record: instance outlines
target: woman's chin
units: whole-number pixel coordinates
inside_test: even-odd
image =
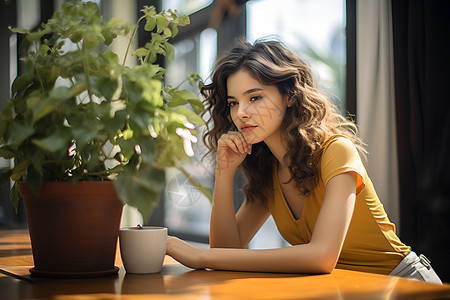
[[[243,135],[245,139],[248,144],[255,144],[260,142],[263,140],[259,137],[254,135],[244,135],[246,134]]]

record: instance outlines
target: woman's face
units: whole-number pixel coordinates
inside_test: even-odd
[[[265,85],[256,80],[247,69],[241,69],[228,77],[227,84],[227,101],[230,108],[230,114],[233,121],[248,143],[253,144],[263,141],[267,142],[276,135],[280,135],[280,127],[285,115],[288,104],[287,95],[282,95],[276,85]]]

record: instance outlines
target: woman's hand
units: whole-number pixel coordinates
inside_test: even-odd
[[[167,238],[167,243],[166,254],[170,256],[182,264],[190,268],[197,269],[202,269],[206,267],[203,265],[202,256],[203,250],[196,248],[185,242],[175,237],[169,236]]]
[[[217,152],[216,156],[217,168],[218,170],[229,171],[235,171],[238,166],[240,165],[247,155],[252,153],[251,152],[252,145],[247,142],[240,131],[230,131],[226,134],[223,134],[220,138],[218,142]]]

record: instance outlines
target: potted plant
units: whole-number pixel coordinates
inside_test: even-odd
[[[164,85],[164,69],[154,62],[160,54],[172,60],[175,48],[167,41],[178,33],[178,27],[190,24],[187,16],[178,17],[175,11],[169,10],[157,13],[154,7],[143,7],[142,16],[134,27],[113,18],[106,23],[94,2],[80,2],[66,3],[36,33],[23,29],[11,29],[26,36],[23,47],[30,50],[22,59],[26,64],[26,72],[14,80],[12,87],[12,96],[0,113],[0,157],[14,160],[14,168],[0,171],[0,186],[13,181],[10,198],[17,210],[19,194],[23,196],[32,244],[35,267],[30,271],[33,275],[75,277],[108,275],[117,272],[114,262],[117,239],[123,202],[136,207],[147,220],[158,200],[165,183],[165,167],[176,167],[186,173],[179,162],[192,153],[191,143],[196,141],[194,123],[203,124],[199,115],[205,109],[196,94]],[[108,47],[119,34],[131,37],[123,63]],[[145,46],[135,51],[129,50],[140,22],[152,36]],[[137,67],[125,66],[126,57],[131,54],[138,56]],[[191,73],[187,80],[198,87],[201,83],[199,76]]]

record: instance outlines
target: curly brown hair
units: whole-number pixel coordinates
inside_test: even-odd
[[[205,99],[207,111],[210,115],[203,141],[209,150],[208,154],[215,154],[219,138],[225,133],[238,130],[231,119],[229,108],[227,104],[227,84],[228,77],[243,68],[248,69],[256,80],[265,85],[276,85],[280,93],[288,96],[293,105],[287,108],[282,124],[282,130],[285,134],[284,138],[287,152],[284,158],[291,174],[291,180],[295,181],[297,187],[302,194],[307,195],[311,192],[317,183],[319,176],[319,164],[325,142],[333,135],[339,134],[348,137],[360,150],[362,144],[357,135],[357,129],[354,123],[344,118],[321,91],[316,87],[310,68],[301,60],[283,46],[279,41],[258,41],[253,44],[238,39],[228,51],[223,52],[217,60],[212,77],[212,83],[203,87],[201,92]],[[243,190],[248,201],[252,202],[258,199],[265,204],[267,200],[265,193],[267,187],[272,187],[273,166],[275,158],[265,143],[262,142],[252,145],[252,154],[247,156],[241,165],[244,174],[248,182]]]

